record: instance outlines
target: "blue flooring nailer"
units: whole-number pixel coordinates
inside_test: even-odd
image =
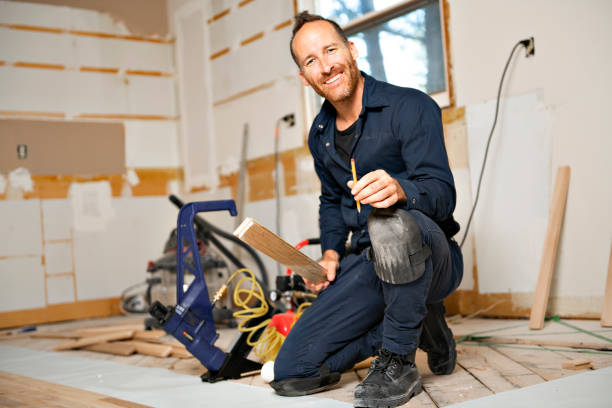
[[[204,277],[194,227],[194,217],[200,212],[228,210],[233,217],[237,215],[234,200],[221,200],[217,201],[195,202],[180,206],[177,225],[177,306],[165,306],[157,301],[151,306],[150,313],[164,330],[182,343],[209,371],[202,376],[202,381],[213,382],[225,379],[240,378],[241,374],[261,369],[261,365],[246,358],[252,347],[247,344],[248,333],[241,332],[229,352],[225,353],[214,345],[219,336],[216,331],[212,313],[213,306],[210,301],[208,289]],[[185,267],[196,277],[184,292],[184,271]],[[267,319],[268,315],[247,322],[247,326],[253,326]],[[190,265],[186,260],[190,255],[193,261]]]

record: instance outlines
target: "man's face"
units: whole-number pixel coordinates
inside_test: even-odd
[[[321,96],[333,103],[345,101],[351,97],[354,93],[361,75],[356,64],[357,51],[353,43],[346,44],[331,24],[325,21],[316,21],[307,23],[296,33],[292,45],[294,53],[300,67],[300,77],[306,86],[311,86]]]

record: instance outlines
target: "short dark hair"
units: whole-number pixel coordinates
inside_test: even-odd
[[[312,14],[307,11],[303,11],[295,16],[295,21],[290,42],[290,51],[293,59],[296,64],[301,68],[296,56],[293,50],[292,45],[294,38],[299,30],[307,23],[317,21],[325,21],[331,24],[335,30],[339,35],[342,39],[345,44],[348,44],[348,39],[345,33],[341,27],[334,21],[323,17],[319,15]]]

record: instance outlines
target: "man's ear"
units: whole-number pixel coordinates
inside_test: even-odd
[[[299,76],[305,86],[310,86],[310,84],[307,80],[303,74],[301,70],[299,72]]]
[[[354,43],[355,42],[349,41],[348,43],[351,54],[354,60],[358,60],[357,59],[359,55],[358,50]]]

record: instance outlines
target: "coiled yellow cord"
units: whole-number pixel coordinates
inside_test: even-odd
[[[227,285],[240,273],[246,274],[236,284],[233,296],[233,300],[236,306],[243,308],[232,315],[237,319],[241,319],[238,325],[238,330],[242,332],[248,332],[247,340],[247,344],[253,347],[253,352],[265,362],[274,360],[284,341],[285,337],[272,326],[266,328],[257,340],[253,342],[252,337],[261,329],[269,325],[271,319],[268,319],[254,326],[246,327],[247,323],[252,319],[264,316],[268,313],[269,307],[262,288],[255,278],[254,274],[248,268],[243,268],[234,272],[227,281]],[[294,317],[292,325],[294,324],[307,306],[312,303],[306,302],[300,305]],[[228,285],[223,286],[214,296],[214,302],[220,299],[223,295]],[[248,306],[254,301],[259,301],[259,306],[255,307]],[[250,288],[241,287],[245,284],[250,282]]]

